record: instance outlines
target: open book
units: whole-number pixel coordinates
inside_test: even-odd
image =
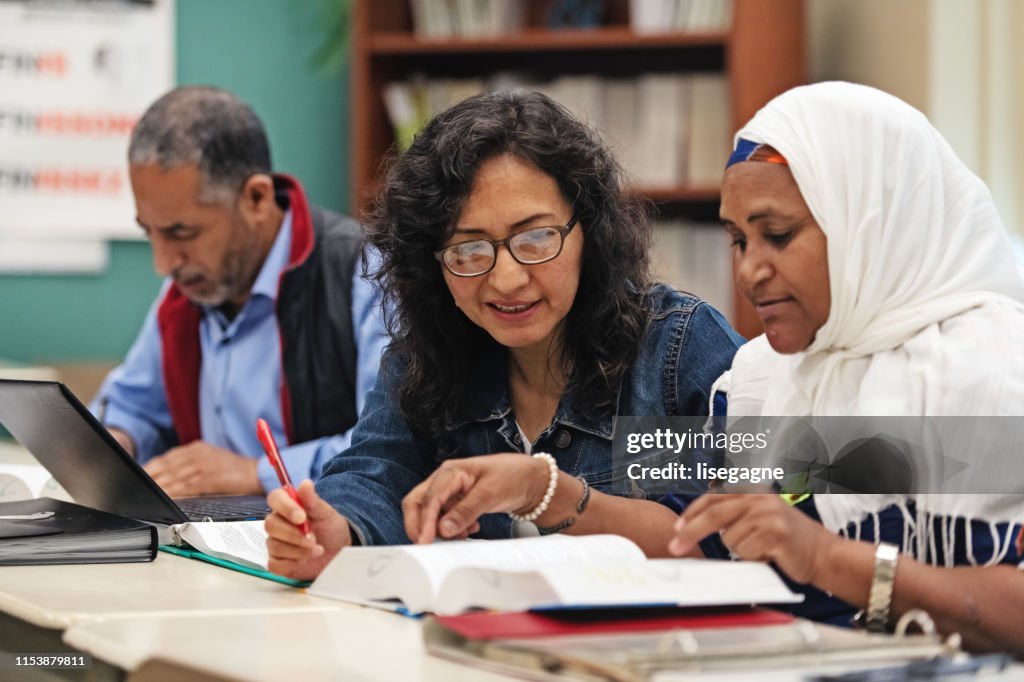
[[[268,572],[268,553],[266,547],[266,534],[262,520],[227,522],[191,522],[169,526],[162,535],[160,549],[165,552],[203,561],[258,577],[297,587],[306,587],[309,581],[298,581]]]
[[[63,501],[72,502],[71,497],[50,474],[45,468],[37,464],[0,462],[0,502],[11,502],[46,497]]]
[[[191,522],[170,526],[171,545],[181,547],[191,547],[207,555],[251,569],[266,571],[269,559],[266,544],[266,534],[263,520],[219,522]]]
[[[549,607],[605,607],[650,605],[713,606],[791,603],[802,601],[802,597],[791,592],[768,565],[754,562],[733,562],[686,559],[649,560],[633,542],[616,535],[558,536],[505,540],[474,540],[388,547],[356,547],[343,549],[329,564],[309,589],[313,595],[363,603],[379,600],[399,600],[410,612],[460,613],[475,607],[512,611]]]

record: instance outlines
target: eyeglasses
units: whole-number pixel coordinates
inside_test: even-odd
[[[434,252],[435,258],[442,263],[449,272],[458,277],[471,277],[485,274],[492,270],[496,262],[498,246],[505,245],[514,259],[521,264],[528,265],[540,264],[554,259],[560,254],[566,237],[577,223],[578,219],[574,214],[564,227],[554,226],[538,227],[523,231],[500,240],[480,239],[458,243]]]

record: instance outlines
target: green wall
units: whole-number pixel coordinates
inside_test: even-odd
[[[314,203],[342,211],[348,207],[347,73],[328,73],[312,63],[312,55],[326,38],[322,10],[324,0],[295,2],[288,0],[176,0],[177,79],[180,84],[212,84],[231,90],[253,105],[268,129],[275,168],[300,177]],[[112,243],[110,264],[106,272],[93,276],[0,276],[0,358],[39,363],[114,360],[124,355],[161,283],[152,272],[149,248],[145,242],[120,241]]]

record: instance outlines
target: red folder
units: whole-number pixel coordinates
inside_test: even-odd
[[[764,609],[674,609],[668,610],[658,609],[649,613],[633,610],[627,614],[613,614],[606,610],[588,613],[580,611],[498,613],[494,612],[480,612],[454,616],[437,616],[436,620],[450,630],[470,640],[513,639],[573,635],[606,634],[681,629],[698,629],[744,627],[787,624],[793,621],[795,617],[782,612]]]

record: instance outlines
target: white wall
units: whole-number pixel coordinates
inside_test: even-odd
[[[807,0],[809,75],[812,81],[838,79],[869,84],[898,96],[927,114],[968,166],[989,184],[1004,221],[1010,229],[1024,235],[1024,44],[1018,39],[1024,29],[1024,2],[1010,0]]]

